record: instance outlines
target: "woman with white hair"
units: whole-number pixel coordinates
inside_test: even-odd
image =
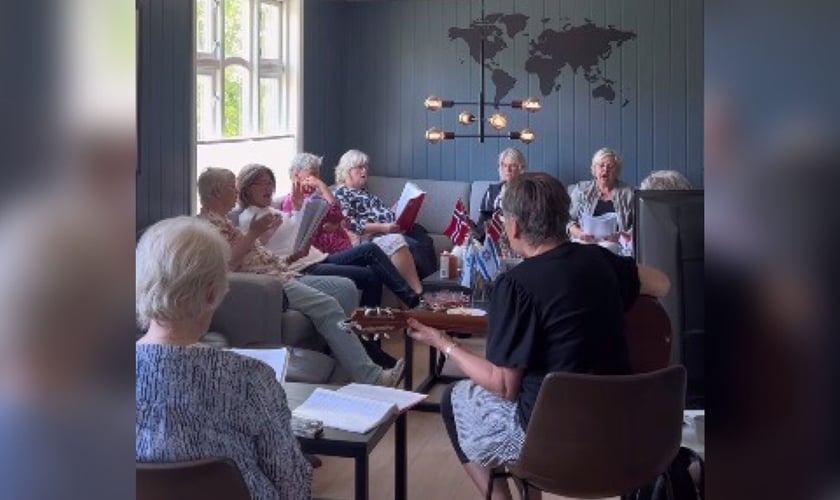
[[[437,268],[437,259],[431,242],[422,245],[418,238],[429,239],[428,235],[413,231],[404,235],[396,221],[396,214],[382,200],[365,189],[368,178],[369,158],[365,153],[357,150],[348,150],[341,157],[335,171],[336,181],[339,185],[334,194],[349,222],[351,230],[357,234],[375,243],[389,256],[396,267],[413,289],[423,289],[419,278],[432,274]]]
[[[604,238],[606,242],[617,244],[620,238],[627,240],[631,237],[632,223],[633,187],[619,180],[622,166],[622,159],[616,151],[608,148],[602,148],[595,153],[590,167],[593,179],[572,185],[569,190],[571,200],[570,217],[567,227],[567,231],[570,237],[583,243],[595,243],[597,238],[583,230],[581,223],[584,216],[597,216],[613,213],[617,216],[616,232]]]
[[[199,338],[207,332],[213,314],[228,290],[227,269],[230,247],[212,225],[199,219],[184,216],[159,222],[145,231],[136,248],[136,311],[139,324],[146,332],[136,345],[136,461],[141,462],[168,462],[193,460],[210,457],[226,457],[235,460],[253,499],[309,498],[312,472],[291,429],[291,414],[284,391],[271,368],[262,362],[231,352],[197,345]]]
[[[213,224],[226,239],[231,248],[231,255],[228,263],[230,270],[270,275],[280,280],[290,307],[299,311],[311,320],[319,334],[325,339],[338,363],[348,372],[354,381],[359,382],[394,387],[400,380],[404,366],[403,359],[398,360],[392,369],[384,369],[373,362],[364,349],[357,336],[349,334],[338,325],[347,318],[346,313],[356,307],[358,299],[355,286],[351,280],[336,276],[301,275],[289,269],[290,257],[283,258],[267,250],[259,240],[260,236],[277,223],[278,217],[275,213],[253,218],[247,231],[241,231],[226,217],[236,204],[238,193],[235,174],[227,169],[209,168],[198,177],[198,189],[202,207],[199,216]]]
[[[526,158],[522,152],[515,148],[511,147],[502,151],[498,157],[498,169],[500,182],[489,186],[481,200],[480,209],[480,216],[474,231],[479,240],[483,241],[485,236],[485,225],[492,217],[493,213],[501,208],[501,201],[505,191],[507,183],[522,173],[526,171],[528,167]]]
[[[690,182],[679,172],[674,170],[660,170],[651,172],[641,183],[640,190],[688,190],[692,189]]]

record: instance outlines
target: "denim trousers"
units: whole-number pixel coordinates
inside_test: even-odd
[[[338,324],[347,318],[347,311],[351,311],[356,305],[358,296],[355,286],[350,279],[334,276],[314,276],[310,275],[287,281],[283,284],[284,291],[288,299],[289,307],[299,311],[311,320],[319,334],[325,339],[338,363],[356,382],[374,384],[379,379],[382,369],[370,359],[357,336],[344,330]]]
[[[302,271],[308,275],[329,276],[338,276],[347,278],[353,281],[355,287],[361,291],[360,304],[363,306],[375,307],[381,305],[382,293],[382,283],[372,269],[358,264],[330,262],[329,256],[325,261],[313,264],[307,267]]]
[[[347,250],[329,255],[323,263],[307,267],[306,272],[316,266],[334,265],[345,266],[361,266],[372,272],[378,287],[377,294],[370,290],[370,300],[365,299],[365,289],[360,287],[362,291],[362,305],[369,306],[381,306],[381,285],[383,284],[387,287],[402,301],[410,306],[414,306],[419,298],[400,274],[387,255],[375,243],[367,242]],[[339,274],[346,277],[346,274]]]

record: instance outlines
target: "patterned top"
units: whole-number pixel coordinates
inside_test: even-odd
[[[352,248],[352,243],[344,228],[340,226],[336,231],[330,232],[323,231],[323,225],[317,231],[312,238],[312,245],[319,250],[325,253],[330,254],[337,253]],[[340,225],[347,219],[342,212],[340,203],[336,200],[330,207],[322,223],[335,223]],[[291,193],[285,197],[280,206],[280,210],[286,213],[291,213],[295,210]],[[308,196],[318,196],[314,193]]]
[[[361,235],[365,233],[365,225],[368,223],[394,223],[396,220],[396,215],[390,208],[385,206],[384,202],[378,197],[368,192],[365,188],[359,189],[353,189],[346,186],[340,186],[334,193],[336,198],[340,203],[344,214],[349,220],[352,230]]]
[[[288,270],[288,266],[282,258],[265,248],[259,240],[255,240],[254,244],[242,260],[242,263],[237,267],[230,270],[244,272],[277,276],[280,280],[285,281],[299,276],[299,274]],[[244,237],[243,233],[226,217],[202,208],[199,217],[208,221],[218,229],[231,246]]]
[[[573,184],[568,187],[571,204],[570,209],[570,220],[567,226],[567,232],[569,226],[575,223],[579,223],[583,215],[593,215],[600,196],[597,184],[593,179]],[[618,181],[610,193],[618,221],[618,231],[627,232],[632,231],[633,212],[632,212],[634,192],[634,187]]]
[[[136,348],[136,461],[141,462],[164,462],[192,460],[216,456],[230,458],[236,462],[253,499],[275,500],[310,498],[311,467],[303,455],[291,428],[291,415],[284,390],[275,377],[273,370],[263,363],[234,353],[206,347],[138,344]]]

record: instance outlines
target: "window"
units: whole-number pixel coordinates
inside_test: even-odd
[[[286,75],[284,37],[286,20],[285,3],[277,0],[196,0],[196,120],[198,141],[206,141],[282,135],[289,133],[288,108],[283,106]]]
[[[195,116],[197,148],[197,175],[209,166],[226,168],[236,172],[247,163],[262,163],[273,169],[278,180],[278,194],[288,187],[286,171],[292,156],[298,149],[298,124],[300,68],[300,0],[193,0],[195,4],[195,97],[196,101]]]

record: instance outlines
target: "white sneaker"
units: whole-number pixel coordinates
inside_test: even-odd
[[[387,387],[396,387],[402,378],[405,365],[404,360],[402,358],[398,360],[393,368],[382,371],[376,385]]]

